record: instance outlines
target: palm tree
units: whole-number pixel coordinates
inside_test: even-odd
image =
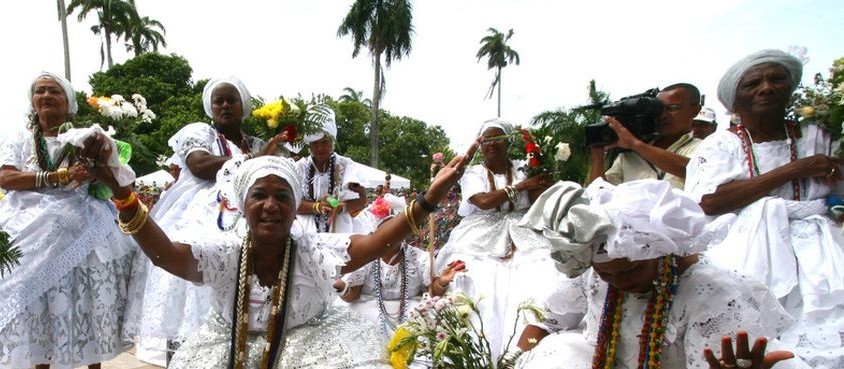
[[[79,7],[78,21],[82,22],[89,12],[94,11],[97,13],[99,24],[91,27],[91,29],[96,35],[103,34],[105,45],[101,47],[101,66],[104,52],[107,57],[109,69],[113,66],[113,62],[111,50],[112,35],[118,38],[127,33],[133,23],[139,23],[139,17],[135,5],[134,0],[72,0],[67,9],[67,15],[72,14],[75,9]]]
[[[480,42],[482,46],[477,52],[478,62],[484,57],[488,58],[488,69],[496,69],[495,77],[491,84],[490,88],[486,97],[491,98],[496,86],[498,87],[498,117],[501,117],[501,73],[502,69],[512,63],[519,65],[520,61],[519,54],[508,45],[507,43],[513,34],[513,29],[509,30],[506,36],[494,28],[488,28],[490,34],[482,38]]]
[[[371,107],[371,100],[367,98],[363,98],[363,91],[357,90],[350,87],[345,87],[343,90],[345,93],[338,98],[342,102],[355,102],[360,103],[367,106],[367,107]]]
[[[69,81],[71,81],[70,61],[69,46],[68,36],[67,29],[67,20],[66,22],[67,15],[64,0],[57,0],[58,14],[59,21],[61,22],[63,43],[64,58],[65,74],[65,78]]]
[[[124,41],[131,41],[131,43],[126,43],[126,47],[127,51],[134,51],[135,56],[151,51],[157,52],[160,44],[163,48],[167,46],[164,36],[166,33],[165,27],[158,21],[145,16],[138,19],[138,23],[132,23],[125,34]]]
[[[409,0],[356,0],[339,27],[337,33],[338,37],[349,35],[353,36],[354,46],[352,57],[356,57],[363,46],[368,48],[373,61],[374,69],[374,88],[371,108],[370,137],[370,165],[378,168],[378,131],[379,125],[378,118],[380,103],[385,84],[382,67],[382,54],[384,58],[384,64],[389,68],[393,59],[397,60],[410,53],[413,30],[412,21],[412,7]]]

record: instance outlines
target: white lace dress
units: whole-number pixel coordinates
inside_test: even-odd
[[[737,330],[744,328],[752,338],[763,336],[770,337],[768,351],[784,349],[783,344],[774,338],[793,321],[766,287],[752,278],[718,268],[705,259],[688,268],[682,275],[669,315],[661,353],[662,367],[676,369],[705,369],[709,367],[703,356],[703,349],[708,346],[714,348],[716,355],[720,355],[720,340],[723,335],[734,335]],[[571,316],[579,309],[585,308],[585,330],[577,329],[553,333],[541,340],[537,346],[520,357],[517,367],[529,369],[587,369],[591,367],[608,286],[591,269],[583,277],[582,290],[563,288],[555,290],[556,296],[549,297],[548,320],[544,328],[551,332],[561,328],[570,328]],[[616,369],[637,368],[639,351],[639,339],[650,294],[627,294],[623,301],[622,319],[616,351]],[[776,364],[777,369],[810,368],[798,358]]]
[[[360,314],[375,324],[379,326],[385,339],[389,340],[394,332],[396,323],[400,323],[409,316],[411,309],[421,301],[421,295],[431,283],[430,270],[430,260],[426,251],[413,247],[404,245],[407,272],[406,291],[408,298],[405,304],[405,316],[400,320],[401,302],[401,291],[403,280],[400,264],[391,265],[385,262],[380,258],[351,273],[344,275],[343,279],[350,287],[362,285],[361,298],[348,304],[351,310]],[[388,321],[383,321],[376,291],[380,289],[385,309],[388,315]],[[375,263],[379,263],[381,280],[377,281],[374,271]]]
[[[332,195],[339,200],[353,200],[358,198],[359,194],[348,189],[349,183],[364,183],[361,172],[356,168],[358,164],[349,158],[334,153],[335,167],[333,179],[331,171],[321,172],[315,168],[311,168],[313,164],[311,156],[299,159],[296,164],[303,179],[303,188],[304,200],[309,201],[320,199],[329,193],[329,187],[333,188]],[[348,212],[344,211],[335,216],[333,227],[327,226],[328,232],[339,233],[355,233],[356,229],[353,219]],[[309,214],[299,214],[298,217],[307,228],[308,232],[325,232],[317,227],[317,220],[322,224],[326,223],[327,215],[321,219]],[[358,230],[365,229],[358,226]]]
[[[494,359],[499,355],[514,329],[514,324],[518,324],[517,333],[525,324],[519,320],[516,313],[518,304],[545,294],[544,289],[557,281],[564,283],[569,280],[557,271],[550,256],[551,245],[541,234],[516,225],[530,206],[527,192],[520,192],[514,209],[509,209],[506,203],[501,212],[495,209],[481,210],[467,201],[472,195],[491,191],[486,168],[482,165],[475,165],[468,168],[461,179],[462,199],[458,212],[463,218],[452,231],[450,237],[438,254],[435,264],[435,270],[442,270],[450,261],[461,260],[465,262],[467,272],[458,274],[449,290],[461,291],[479,302],[478,306],[484,323],[485,335],[489,341]],[[496,173],[493,177],[496,190],[507,186],[506,175]],[[513,169],[513,185],[526,179],[523,172]],[[511,257],[504,259],[513,243],[517,250]],[[512,168],[519,168],[523,163],[514,160]]]
[[[348,259],[349,235],[306,233],[300,237],[302,227],[297,220],[294,224],[295,255],[292,280],[288,284],[287,314],[285,318],[284,344],[275,367],[283,368],[387,368],[385,350],[375,326],[361,317],[331,303],[336,297],[332,284],[341,267]],[[213,289],[211,308],[205,322],[198,332],[188,338],[176,353],[170,365],[170,369],[201,368],[223,368],[228,365],[231,342],[231,326],[237,280],[238,261],[242,240],[232,232],[220,237],[192,243],[192,250],[203,276],[204,284]],[[247,341],[248,351],[247,368],[257,368],[266,342],[266,323],[270,309],[252,306],[250,310],[250,333]],[[251,300],[268,301],[260,296],[270,296],[270,290],[255,284],[250,289]]]
[[[194,285],[172,275],[162,269],[155,267],[142,251],[136,259],[136,268],[130,288],[130,300],[124,332],[124,337],[128,342],[135,338],[142,340],[149,338],[183,340],[199,328],[210,305],[211,289]],[[211,125],[204,123],[192,123],[182,128],[168,142],[178,158],[183,169],[178,180],[164,193],[149,214],[172,240],[180,242],[204,236],[211,237],[222,232],[217,226],[218,207],[218,189],[215,182],[198,178],[184,164],[192,152],[206,152],[220,157],[225,154],[218,132]],[[250,136],[249,143],[252,152],[259,151],[265,142]],[[226,144],[233,156],[243,154],[237,144],[227,140]],[[227,223],[233,220],[226,218]]]
[[[825,197],[831,193],[842,193],[840,189],[831,188],[821,179],[813,178],[800,180],[803,201],[793,201],[792,183],[788,183],[764,197],[736,212],[738,217],[724,241],[707,253],[714,263],[728,269],[740,270],[763,281],[783,303],[787,311],[799,322],[782,337],[785,343],[796,347],[795,352],[816,368],[844,368],[844,267],[844,236],[841,228],[828,218]],[[698,199],[715,191],[719,185],[736,180],[749,178],[749,171],[741,143],[737,135],[728,131],[719,131],[707,138],[691,160],[687,169],[686,191]],[[784,140],[753,144],[760,172],[764,173],[790,162],[790,147]],[[802,137],[797,140],[798,158],[834,152],[828,135],[813,124],[803,127]]]
[[[0,203],[0,228],[7,232],[22,254],[19,265],[0,279],[0,368],[30,368],[37,364],[51,364],[51,368],[73,368],[111,359],[123,350],[120,333],[127,294],[126,290],[134,249],[115,224],[117,212],[109,202],[89,197],[86,185],[73,190],[46,187],[37,190],[9,191]],[[37,163],[33,133],[23,129],[10,135],[0,147],[0,166],[11,166],[23,172],[43,171]],[[61,146],[55,137],[45,137],[48,153],[54,161],[59,155]]]

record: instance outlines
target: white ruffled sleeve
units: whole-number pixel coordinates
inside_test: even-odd
[[[0,167],[5,166],[10,166],[14,167],[20,171],[24,170],[26,159],[31,154],[27,152],[25,142],[26,138],[33,139],[32,134],[23,128],[7,136],[0,144]]]
[[[406,246],[408,250],[412,250],[413,262],[415,263],[416,269],[419,274],[423,287],[430,286],[432,281],[430,270],[431,262],[428,252],[425,250],[414,248],[411,246]],[[435,276],[442,274],[442,270],[438,271],[434,270]]]
[[[586,273],[576,278],[560,280],[546,296],[541,297],[537,303],[544,311],[545,315],[545,320],[541,322],[535,320],[532,314],[527,314],[529,324],[539,327],[549,333],[553,333],[561,331],[570,330],[576,328],[583,319],[587,310],[587,301],[586,297],[585,280],[591,273]]]
[[[307,234],[298,240],[297,252],[302,267],[314,282],[316,286],[324,296],[329,296],[334,292],[333,283],[340,275],[340,270],[350,259],[348,252],[350,241],[350,234],[324,233]]]
[[[216,290],[224,291],[233,290],[236,282],[236,277],[237,264],[241,248],[238,239],[234,236],[218,238],[207,240],[199,240],[190,242],[192,254],[197,261],[197,270],[202,273],[203,279],[202,285],[206,285],[210,286]]]
[[[724,130],[720,130],[703,140],[694,156],[691,157],[686,169],[685,191],[698,203],[703,196],[714,193],[720,185],[739,179],[746,179],[749,174],[745,156],[739,139],[734,133]]]
[[[179,157],[183,163],[187,163],[187,157],[192,153],[198,151],[206,152],[210,154],[214,154],[213,146],[215,143],[216,137],[213,127],[205,123],[199,122],[189,124],[181,129],[169,139],[168,144]]]
[[[368,264],[350,273],[345,274],[342,278],[345,283],[350,287],[360,286],[364,285],[367,277],[370,273],[370,268],[372,263],[381,262],[378,260],[374,260]]]
[[[489,191],[489,186],[486,174],[486,171],[483,165],[473,165],[466,170],[460,181],[462,199],[458,210],[458,214],[463,217],[464,217],[481,210],[469,202],[469,198],[478,193],[484,193]]]

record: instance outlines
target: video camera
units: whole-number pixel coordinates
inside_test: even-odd
[[[653,88],[639,94],[626,97],[606,105],[598,104],[581,107],[581,109],[600,109],[601,115],[614,117],[636,137],[643,141],[650,141],[658,136],[656,120],[662,113],[664,108],[662,102],[656,98],[659,88]],[[615,142],[618,138],[615,132],[603,120],[597,123],[591,124],[586,127],[586,146],[605,145]]]

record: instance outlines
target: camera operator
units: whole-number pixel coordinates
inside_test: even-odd
[[[615,184],[642,179],[666,179],[676,188],[684,189],[685,167],[700,142],[691,134],[692,120],[701,110],[699,90],[693,84],[679,83],[664,88],[656,97],[664,104],[664,109],[657,121],[658,137],[651,142],[644,142],[637,138],[614,117],[604,117],[609,126],[617,134],[618,139],[615,143],[604,146],[598,145],[590,147],[591,165],[589,182],[598,177],[602,177],[611,183]],[[604,170],[604,152],[612,146],[630,150],[619,154],[609,169]]]

